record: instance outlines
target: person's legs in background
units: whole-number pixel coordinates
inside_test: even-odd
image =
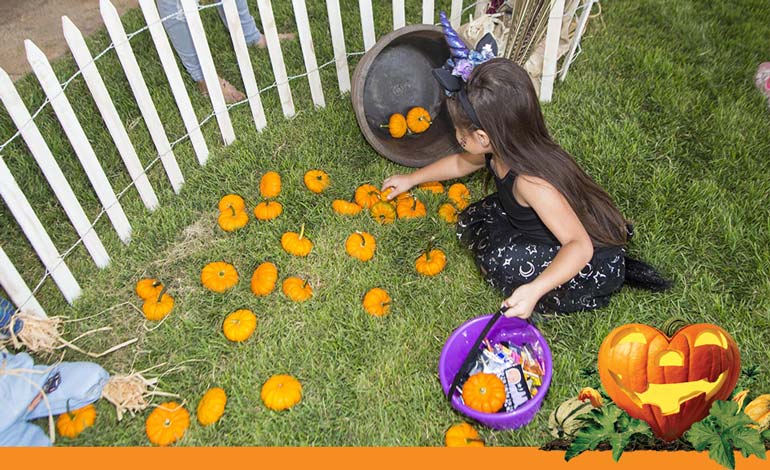
[[[247,45],[251,46],[256,44],[260,47],[264,47],[265,42],[263,37],[256,25],[256,22],[250,11],[246,0],[236,0],[236,4],[241,24]],[[227,28],[227,22],[223,6],[221,5],[217,7],[219,16]]]
[[[175,50],[183,65],[194,81],[199,82],[204,80],[203,73],[193,43],[187,23],[179,0],[156,0],[156,2],[161,19],[166,18],[163,22],[164,27]]]
[[[182,8],[180,0],[156,0],[160,18],[166,18],[163,22],[164,27],[175,50],[185,68],[197,85],[202,94],[207,95],[207,90],[202,70]],[[220,77],[219,79],[226,103],[233,103],[245,99],[245,95],[228,82]],[[245,0],[238,0],[239,3],[245,4]],[[251,18],[252,23],[256,29],[253,18]]]

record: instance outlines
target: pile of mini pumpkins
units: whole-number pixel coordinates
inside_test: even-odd
[[[332,211],[343,216],[355,216],[365,211],[380,224],[391,224],[397,219],[412,219],[426,216],[426,206],[413,192],[403,193],[392,199],[388,198],[389,190],[381,191],[372,184],[363,184],[356,189],[351,201],[336,199],[331,202]],[[190,425],[190,414],[182,404],[172,401],[157,406],[146,420],[146,434],[153,444],[164,446],[180,440]],[[284,374],[272,376],[261,388],[261,399],[271,410],[286,410],[301,402],[302,386],[296,378]],[[173,310],[174,300],[162,282],[152,277],[137,282],[136,293],[144,302],[142,310],[147,320],[160,321]],[[261,176],[259,187],[261,200],[253,210],[254,217],[262,222],[272,220],[283,214],[283,205],[277,200],[281,192],[281,176],[272,170]],[[224,261],[214,261],[203,267],[200,276],[201,285],[213,292],[224,293],[235,287],[240,280],[236,267]],[[249,223],[245,200],[237,194],[226,194],[218,203],[218,226],[227,233],[239,230]],[[239,309],[227,315],[222,324],[223,333],[228,340],[239,343],[247,340],[257,328],[257,316],[249,309]],[[197,420],[203,427],[217,422],[224,412],[227,396],[222,388],[215,387],[207,391],[199,402],[197,409]],[[266,296],[274,291],[278,280],[278,268],[272,261],[266,261],[258,265],[251,277],[250,287],[254,296]],[[373,235],[364,231],[355,231],[345,240],[345,252],[355,259],[365,263],[374,257],[377,243]],[[439,216],[450,224],[456,221],[458,212],[468,206],[470,193],[465,185],[456,182],[446,191],[449,199],[439,210]],[[437,276],[446,266],[446,254],[431,244],[415,259],[415,270],[423,276]],[[375,287],[366,292],[362,299],[362,309],[373,316],[380,317],[389,314],[392,300],[386,289]],[[313,242],[306,236],[304,224],[298,232],[289,231],[283,234],[280,241],[283,250],[294,256],[305,257],[313,250]],[[308,280],[289,275],[282,283],[282,292],[293,302],[304,302],[312,297],[313,289]],[[83,428],[93,424],[92,406],[62,415],[62,427]],[[303,181],[307,189],[318,195],[330,186],[330,176],[322,170],[311,170],[305,173]],[[458,428],[453,427],[447,434],[447,443],[462,440],[465,445],[484,445],[471,426],[465,423]],[[413,133],[424,132],[430,124],[430,117],[423,108],[413,108],[404,119]],[[419,184],[418,189],[443,194],[445,190],[440,182]],[[464,435],[471,431],[470,437]]]

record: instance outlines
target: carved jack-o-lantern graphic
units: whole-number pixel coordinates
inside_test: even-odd
[[[640,324],[627,324],[614,329],[604,340],[599,351],[598,368],[603,386],[614,402],[631,416],[646,421],[657,437],[669,442],[680,437],[691,425],[707,416],[712,403],[717,400],[725,400],[734,388],[740,372],[740,354],[735,341],[720,327],[710,324],[700,324],[690,325],[676,332],[670,339],[656,328]]]

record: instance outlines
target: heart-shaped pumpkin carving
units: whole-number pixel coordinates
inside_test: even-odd
[[[656,328],[641,324],[625,324],[608,333],[599,350],[598,365],[602,385],[614,402],[631,416],[646,421],[656,436],[666,441],[672,441],[680,437],[691,425],[707,416],[713,401],[727,399],[735,386],[740,373],[740,354],[736,343],[727,332],[714,324],[693,324],[680,329],[670,338]]]

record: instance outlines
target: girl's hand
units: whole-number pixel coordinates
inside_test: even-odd
[[[411,181],[410,175],[403,175],[399,174],[386,178],[383,182],[381,190],[384,191],[391,187],[391,191],[386,198],[390,201],[400,194],[405,192],[412,188],[414,185]]]
[[[507,317],[516,317],[526,319],[532,315],[535,306],[540,298],[540,293],[530,284],[524,284],[514,290],[511,296],[503,301],[501,308],[508,308],[502,314]]]

